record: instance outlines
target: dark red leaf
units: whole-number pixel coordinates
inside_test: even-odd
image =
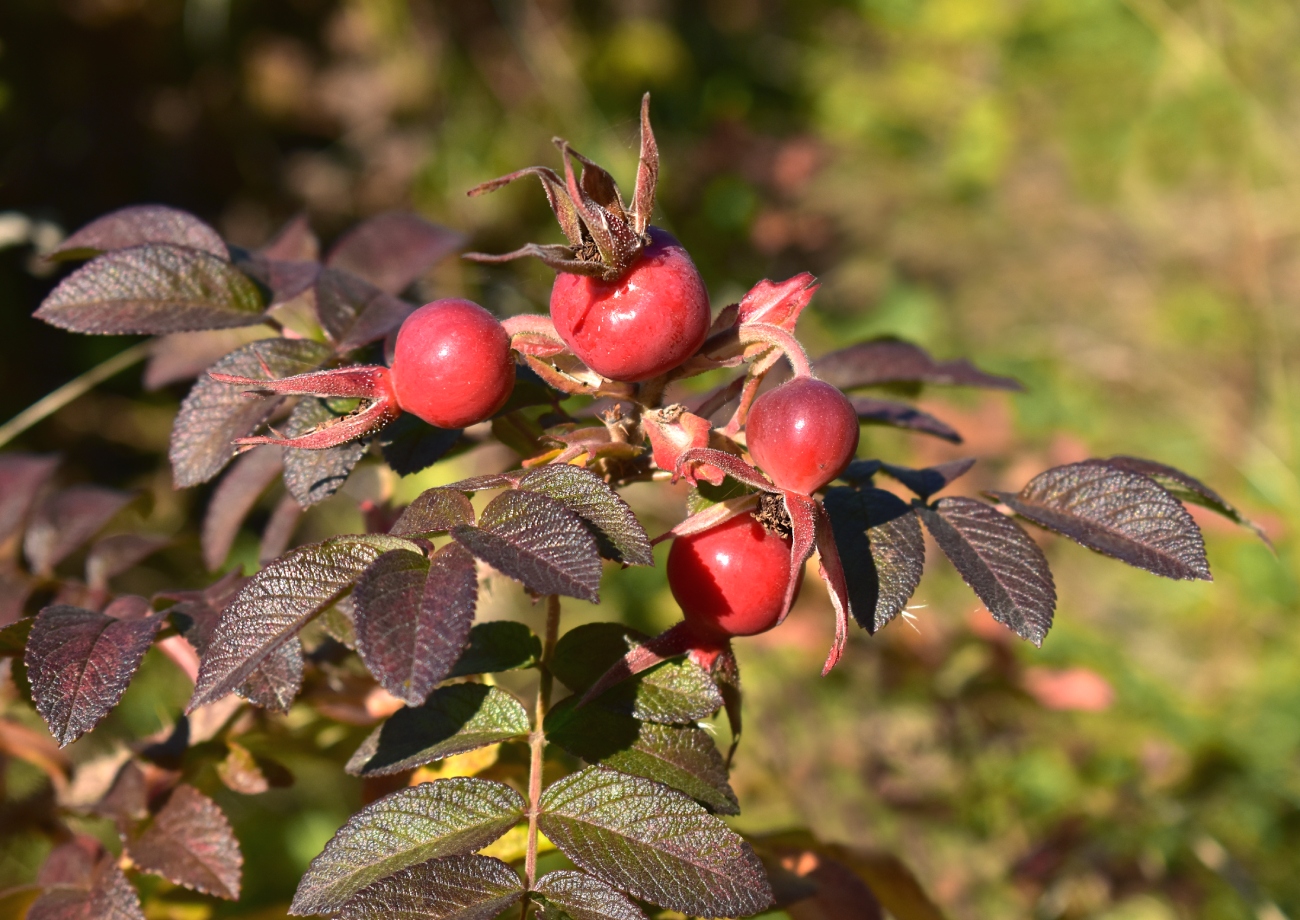
[[[270,258],[262,254],[236,250],[234,254],[234,263],[238,269],[264,286],[270,293],[269,306],[276,306],[291,301],[311,288],[321,274],[322,268],[318,262],[281,260]]]
[[[402,918],[429,920],[491,920],[519,901],[525,891],[519,877],[509,865],[495,858],[478,855],[465,855],[435,859],[404,869],[365,888],[331,914],[341,920],[396,920]]]
[[[340,351],[348,351],[380,340],[398,328],[417,307],[382,290],[355,274],[327,267],[316,282],[316,306],[318,316],[324,329],[337,344]]]
[[[289,220],[275,235],[270,241],[257,250],[258,254],[270,259],[289,261],[318,261],[320,257],[320,245],[306,214],[298,214]]]
[[[637,905],[621,892],[587,873],[565,870],[560,870],[548,874],[539,879],[533,890],[547,904],[555,907],[571,920],[645,920],[646,916]]]
[[[285,487],[302,508],[307,508],[335,494],[367,451],[369,442],[363,439],[320,450],[286,448],[283,457]],[[288,438],[296,438],[335,421],[343,414],[331,411],[325,400],[308,396],[300,399],[284,426],[283,434]]]
[[[131,496],[124,493],[95,486],[81,485],[51,495],[41,502],[33,514],[24,538],[24,551],[30,565],[37,574],[49,574],[59,562],[87,541],[131,501]]]
[[[33,316],[62,329],[91,334],[161,334],[254,325],[263,322],[265,303],[259,287],[228,262],[202,251],[169,245],[150,244],[103,254],[64,279],[43,302]]]
[[[1066,536],[1087,547],[1153,573],[1170,578],[1212,580],[1203,541],[1195,521],[1177,499],[1147,476],[1114,467],[1103,461],[1086,461],[1053,468],[1032,479],[1018,494],[991,493],[1022,517]]]
[[[358,579],[354,592],[357,649],[368,668],[386,690],[411,705],[421,705],[435,687],[448,676],[466,646],[474,618],[477,599],[477,574],[474,559],[464,548],[452,542],[428,558],[410,550],[393,550],[377,558]]]
[[[825,493],[824,506],[830,519],[848,585],[851,612],[861,626],[874,633],[903,611],[920,581],[925,559],[925,545],[920,523],[911,506],[887,491],[870,488],[861,491],[845,488],[834,488]]]
[[[107,588],[110,579],[124,573],[172,542],[169,537],[141,534],[125,533],[104,537],[93,544],[86,560],[86,578],[88,586],[93,590],[102,590]]]
[[[212,493],[202,525],[201,544],[204,562],[209,571],[215,571],[223,566],[241,526],[261,495],[280,474],[282,467],[281,448],[271,445],[254,448],[240,456]]]
[[[0,546],[22,529],[31,508],[45,484],[53,474],[61,459],[56,455],[43,455],[20,453],[0,454]]]
[[[434,488],[421,493],[402,513],[389,532],[396,535],[448,532],[458,525],[474,524],[474,511],[472,505],[462,492],[446,488]]]
[[[126,850],[139,868],[187,888],[229,900],[238,900],[243,857],[229,822],[216,803],[188,784],[181,784],[174,790],[164,806],[142,833],[127,840]]]
[[[476,556],[539,595],[558,594],[599,602],[601,564],[596,542],[582,520],[553,499],[539,493],[508,490],[497,497],[484,510],[478,528],[462,524],[451,531],[453,537]]]
[[[161,625],[164,614],[126,621],[68,605],[45,607],[35,619],[24,656],[36,706],[61,747],[73,741],[93,727],[117,704]]]
[[[402,415],[379,432],[376,436],[385,460],[395,473],[404,476],[422,471],[446,455],[461,439],[462,429],[444,429],[433,426],[408,413]]]
[[[854,395],[849,398],[861,422],[872,424],[881,424],[916,431],[937,437],[952,443],[962,443],[962,437],[956,430],[932,415],[905,403]]]
[[[980,371],[964,359],[951,361],[936,361],[918,346],[895,339],[883,338],[859,343],[848,348],[824,355],[814,363],[818,377],[842,389],[850,389],[891,384],[931,384],[973,386],[999,389],[1022,390],[1021,384],[1013,379]]]
[[[325,261],[328,266],[350,272],[368,281],[389,294],[398,294],[433,266],[463,245],[464,237],[459,233],[431,223],[413,214],[389,213],[370,218],[354,228],[337,241]]]
[[[1197,479],[1171,466],[1140,458],[1125,456],[1113,456],[1104,461],[1108,465],[1144,475],[1152,479],[1181,501],[1196,504],[1209,509],[1251,530],[1272,550],[1273,545],[1266,533],[1258,525],[1246,518],[1216,492]]]
[[[89,258],[104,252],[125,249],[148,243],[170,244],[203,251],[229,262],[228,250],[219,234],[211,227],[188,212],[160,205],[142,205],[123,208],[98,218],[69,236],[46,257],[53,260],[77,260]]]
[[[907,487],[924,501],[928,501],[931,495],[945,488],[952,482],[967,472],[976,462],[974,458],[961,459],[918,470],[886,463],[881,463],[881,469]]]
[[[84,834],[76,834],[72,839],[54,848],[46,859],[37,876],[37,884],[45,887],[65,885],[87,888],[91,885],[94,869],[105,851],[101,843],[94,838]]]
[[[28,910],[25,920],[145,920],[137,894],[119,867],[114,856],[107,854],[101,858],[90,879],[88,887],[55,887],[45,892]]]
[[[983,502],[963,497],[948,497],[939,500],[933,507],[922,506],[918,510],[932,536],[994,618],[1039,647],[1051,625],[1056,599],[1055,586],[1047,560],[1038,546],[1015,521]]]

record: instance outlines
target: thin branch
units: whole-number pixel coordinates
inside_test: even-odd
[[[528,830],[525,869],[528,891],[532,890],[536,881],[536,866],[538,842],[538,814],[543,782],[543,769],[545,742],[544,721],[549,709],[553,686],[553,677],[549,665],[557,642],[561,609],[558,595],[547,595],[547,614],[542,657],[539,663],[539,683],[534,718],[534,727],[529,739],[530,749]],[[525,897],[520,920],[527,917],[530,901]]]

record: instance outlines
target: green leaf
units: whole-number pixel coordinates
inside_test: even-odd
[[[706,917],[751,915],[769,906],[773,899],[765,870],[751,847],[722,821],[685,796],[656,782],[597,767],[590,767],[549,786],[540,800],[539,828],[575,864],[621,890],[665,908]]]
[[[527,804],[519,793],[502,783],[474,778],[450,778],[401,789],[369,805],[349,819],[313,861],[300,882],[289,913],[299,915],[331,913],[367,885],[429,859],[475,852],[498,838],[522,819]]]
[[[495,673],[534,666],[540,660],[542,652],[540,639],[523,623],[502,620],[477,624],[470,629],[468,645],[454,666],[448,677],[459,677],[487,673]]]
[[[544,494],[554,499],[592,526],[601,556],[631,565],[653,566],[652,549],[646,532],[626,502],[599,475],[569,464],[555,464],[541,467],[525,475],[519,483],[518,489]]]
[[[570,697],[555,707],[546,718],[547,738],[570,753],[594,764],[599,764],[633,775],[661,782],[690,796],[713,811],[724,814],[739,814],[738,802],[728,782],[727,770],[721,755],[709,734],[697,726],[665,725],[642,721],[592,705],[576,708],[576,698]]]
[[[522,897],[524,889],[517,874],[506,863],[491,857],[472,855],[436,859],[403,870],[364,889],[333,914],[340,920],[492,920]]]
[[[60,328],[88,334],[142,334],[151,335],[252,325],[262,322],[265,302],[257,285],[226,260],[200,250],[169,244],[151,243],[105,253],[66,277],[42,303],[35,317]]]
[[[527,711],[513,696],[497,688],[478,684],[461,684],[438,688],[422,706],[403,708],[377,727],[351,758],[346,767],[350,774],[366,776],[387,775],[481,747],[529,734],[531,727]]]
[[[345,593],[364,569],[387,550],[412,548],[408,541],[385,535],[350,535],[298,548],[274,561],[253,576],[223,613],[202,663],[188,711],[214,701],[239,687],[267,657],[291,640],[302,626]]]
[[[592,701],[591,705],[629,714],[641,720],[667,724],[692,722],[716,712],[724,703],[715,683],[703,669],[687,658],[664,662],[612,688]],[[647,636],[620,624],[595,623],[581,626],[566,633],[557,644],[550,667],[554,676],[577,694],[585,691],[633,646],[649,641]]]
[[[544,920],[646,920],[644,912],[623,894],[591,875],[581,872],[562,870],[547,874],[537,881],[532,892],[544,901],[546,910]]]

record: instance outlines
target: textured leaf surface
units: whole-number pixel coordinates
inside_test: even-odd
[[[519,485],[519,489],[546,494],[592,526],[601,555],[619,562],[636,565],[653,565],[653,557],[648,535],[626,502],[602,479],[592,472],[567,464],[556,464],[539,468],[525,475]]]
[[[540,660],[542,652],[540,639],[524,624],[505,620],[475,624],[470,631],[467,646],[455,663],[448,677],[456,677],[498,672],[530,667]]]
[[[379,557],[360,577],[353,592],[357,649],[370,671],[390,693],[411,705],[422,704],[436,685],[447,677],[467,644],[477,604],[477,574],[474,559],[463,547],[453,543],[445,546],[429,558],[408,550],[393,550]]]
[[[558,705],[546,719],[547,737],[570,753],[592,763],[663,783],[685,793],[713,811],[724,814],[739,814],[738,802],[729,784],[726,766],[709,733],[694,725],[666,725],[646,722],[596,706],[575,707],[576,699],[571,697]]]
[[[963,497],[948,497],[938,501],[933,508],[921,507],[920,514],[935,541],[993,616],[1021,636],[1040,646],[1051,624],[1056,600],[1054,581],[1046,559],[1038,545],[1014,521],[983,502]]]
[[[924,501],[928,501],[931,495],[945,488],[952,482],[966,473],[977,462],[972,458],[966,458],[922,469],[914,469],[886,463],[881,464],[881,469],[900,482]]]
[[[60,462],[58,456],[16,453],[0,454],[0,545],[20,530],[43,485],[49,480]]]
[[[129,248],[149,243],[171,244],[203,251],[229,262],[228,249],[217,231],[190,213],[161,205],[142,205],[123,208],[98,218],[69,236],[46,257],[57,260],[84,259],[104,252]]]
[[[204,562],[209,572],[221,568],[229,554],[239,530],[260,496],[280,474],[283,467],[281,447],[273,445],[262,445],[240,456],[212,493],[202,524],[201,543]]]
[[[306,622],[342,595],[366,567],[387,550],[409,548],[407,541],[384,535],[355,535],[335,538],[319,544],[299,548],[267,565],[248,582],[221,616],[201,666],[194,694],[187,711],[216,700],[239,687],[272,653],[291,640]]]
[[[474,511],[472,505],[463,493],[452,489],[436,488],[423,492],[406,508],[390,530],[395,535],[448,532],[458,525],[474,523]]]
[[[690,799],[655,782],[591,766],[550,786],[543,794],[538,822],[542,831],[574,863],[617,888],[663,907],[705,917],[744,916],[761,911],[773,902],[766,873],[751,847],[717,818]]]
[[[164,806],[140,835],[127,841],[127,851],[138,867],[182,886],[229,900],[238,900],[243,857],[229,822],[216,803],[188,784],[181,784],[174,790]]]
[[[71,742],[92,728],[117,704],[143,658],[164,618],[160,615],[123,621],[99,613],[63,604],[43,608],[33,624],[24,655],[36,707],[61,747]]]
[[[1153,573],[1170,578],[1212,580],[1202,537],[1193,518],[1175,497],[1146,476],[1096,461],[1086,461],[1050,469],[1034,478],[1018,494],[996,493],[997,498],[1026,519],[1062,534],[1087,547]]]
[[[132,499],[124,493],[95,486],[79,485],[50,495],[38,505],[30,520],[24,539],[24,552],[32,569],[39,574],[48,574],[56,565],[100,530]]]
[[[963,439],[957,431],[936,417],[915,407],[905,403],[859,396],[850,396],[850,401],[862,423],[885,425],[925,433],[953,443],[961,443]]]
[[[381,290],[357,275],[327,267],[320,275],[316,283],[317,312],[322,325],[341,351],[348,351],[379,340],[398,328],[417,307]]]
[[[522,897],[524,889],[517,874],[506,863],[491,857],[472,855],[445,857],[410,867],[377,882],[361,891],[334,915],[341,920],[491,920]]]
[[[335,447],[321,450],[284,449],[284,485],[304,509],[334,495],[346,481],[352,470],[366,453],[368,441],[363,440],[345,443]],[[317,427],[338,419],[341,414],[331,411],[325,400],[312,397],[302,397],[284,425],[284,436],[291,438],[302,436]]]
[[[591,705],[629,714],[642,720],[666,724],[691,722],[714,713],[724,704],[717,686],[705,671],[686,657],[667,661],[615,686],[591,701]],[[632,648],[646,643],[650,638],[620,624],[596,623],[581,626],[566,633],[557,644],[551,663],[554,676],[576,693],[582,693]]]
[[[111,855],[105,855],[98,863],[91,878],[89,888],[71,887],[56,887],[47,891],[31,905],[26,914],[27,920],[145,920],[137,893]]]
[[[278,406],[278,399],[249,397],[237,387],[221,383],[205,375],[199,378],[183,402],[173,427],[169,452],[176,488],[182,488],[205,482],[215,476],[235,455],[234,440],[249,434]],[[274,338],[255,341],[236,350],[213,365],[209,371],[241,376],[264,377],[263,362],[275,377],[287,377],[313,369],[329,356],[328,348],[312,341]]]
[[[1014,390],[1024,389],[1020,383],[1011,378],[986,373],[976,369],[968,360],[937,361],[918,346],[897,339],[883,338],[860,343],[825,355],[816,360],[816,368],[818,377],[842,389],[895,384],[932,384],[970,386]]]
[[[103,254],[65,278],[42,303],[34,316],[50,324],[71,331],[94,334],[161,334],[252,325],[262,322],[265,304],[258,286],[224,259],[199,250],[163,244],[148,244]]]
[[[858,623],[872,633],[883,627],[903,610],[920,582],[925,560],[925,544],[919,519],[908,504],[887,491],[869,488],[861,491],[834,487],[825,494],[824,506],[830,519],[849,590],[851,612]]]
[[[368,281],[389,294],[398,294],[438,262],[458,249],[464,243],[464,237],[455,231],[431,223],[413,214],[387,213],[366,220],[348,232],[335,244],[326,261],[330,267],[350,272]]]
[[[1205,507],[1251,530],[1271,548],[1272,542],[1264,531],[1255,523],[1247,518],[1215,491],[1199,480],[1173,467],[1150,460],[1126,456],[1113,456],[1104,461],[1107,465],[1144,475],[1152,479],[1180,500]]]
[[[483,511],[478,528],[462,525],[452,530],[452,536],[477,557],[540,595],[559,594],[599,603],[601,564],[595,540],[581,519],[547,496],[532,492],[508,491],[497,496]]]
[[[387,775],[491,744],[528,734],[531,728],[527,711],[513,696],[497,688],[478,684],[459,684],[436,689],[422,706],[401,709],[376,728],[347,763],[347,771],[359,776]]]
[[[543,899],[546,905],[562,911],[570,920],[646,920],[646,916],[637,905],[620,892],[591,875],[581,872],[562,870],[547,874],[538,880],[533,891]],[[553,914],[548,912],[543,920],[552,920]]]
[[[522,819],[527,802],[516,791],[502,783],[474,778],[451,778],[401,789],[367,806],[348,820],[311,864],[300,882],[290,910],[295,915],[325,914],[337,908],[363,888],[402,869],[431,859],[473,852],[494,841]]]
[[[403,414],[398,419],[381,430],[376,436],[385,460],[399,476],[411,475],[427,468],[447,454],[461,439],[462,429],[445,429],[434,427],[410,414]]]

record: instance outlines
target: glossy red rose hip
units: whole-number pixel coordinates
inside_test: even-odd
[[[782,613],[791,564],[791,546],[787,540],[767,530],[751,514],[742,514],[704,532],[676,538],[668,557],[667,572],[670,588],[694,634],[700,638],[717,639],[758,634],[774,627]]]
[[[610,379],[628,382],[643,381],[677,367],[698,350],[710,326],[710,309],[706,288],[687,252],[670,234],[652,226],[648,231],[651,242],[618,280],[613,281],[561,271],[556,278],[550,299],[550,313],[557,332],[575,355],[594,371]]]
[[[506,329],[485,309],[466,299],[442,299],[425,305],[407,317],[397,336],[391,368],[393,387],[399,407],[440,428],[461,428],[487,419],[506,402],[513,387],[516,372]]]
[[[746,427],[748,448],[757,466],[765,472],[779,488],[807,495],[834,479],[853,458],[859,441],[859,424],[856,412],[847,397],[836,387],[810,377],[798,377],[758,397],[750,410]]]

